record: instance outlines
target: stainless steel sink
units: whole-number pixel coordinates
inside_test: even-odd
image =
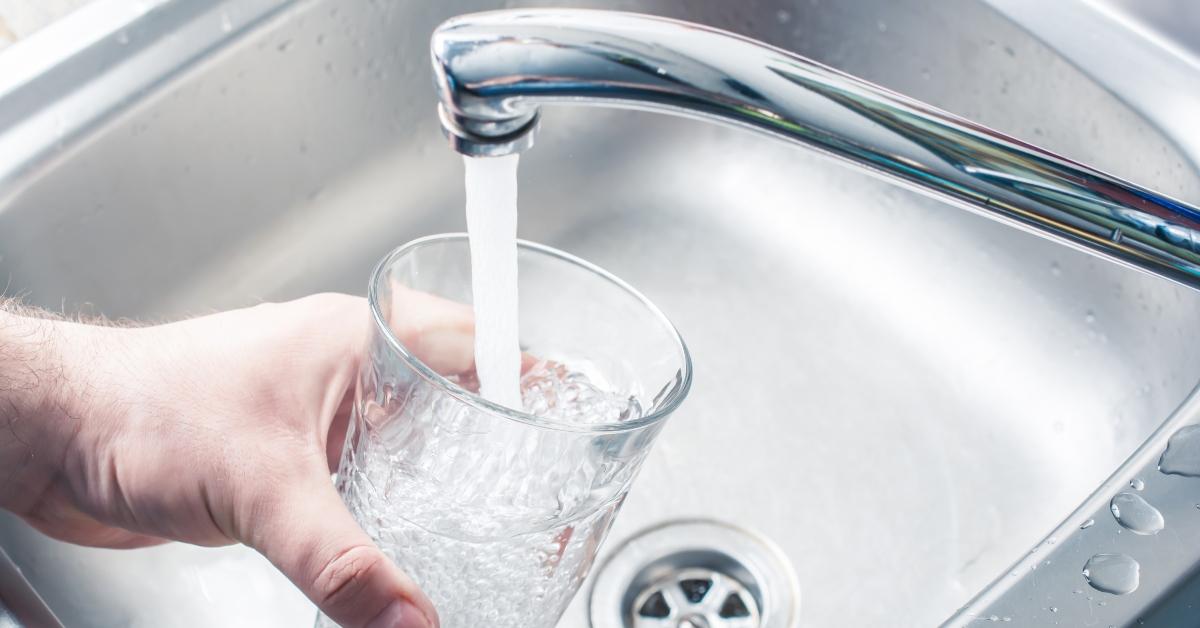
[[[664,309],[692,347],[697,371],[692,397],[663,433],[606,544],[608,554],[645,529],[680,519],[713,519],[754,533],[779,547],[795,574],[804,626],[939,624],[1034,547],[1130,457],[1200,380],[1200,353],[1187,346],[1200,316],[1200,295],[940,204],[785,145],[723,128],[650,114],[546,109],[537,146],[521,157],[521,234],[592,260],[630,281]],[[44,106],[99,94],[110,100],[56,123],[61,133],[13,142],[32,105],[0,121],[0,149],[22,150],[21,167],[0,172],[0,275],[34,304],[155,320],[332,289],[362,294],[370,267],[390,248],[419,235],[463,228],[460,158],[442,145],[429,70],[427,35],[440,20],[495,3],[193,2],[162,0],[73,56],[100,59],[93,82],[7,87]],[[1171,140],[1069,62],[983,3],[957,1],[723,2],[571,2],[680,17],[762,39],[1190,202],[1200,201],[1200,176]],[[7,516],[0,520],[0,542],[65,625],[298,625],[312,621],[313,609],[265,560],[242,548],[204,549],[179,545],[121,553],[54,543]],[[588,626],[587,584],[561,625]],[[909,246],[916,235],[938,234],[938,248]],[[867,240],[878,259],[848,255]],[[157,52],[154,73],[138,64]]]

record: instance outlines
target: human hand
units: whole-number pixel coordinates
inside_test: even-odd
[[[346,626],[437,626],[436,611],[412,580],[382,554],[350,516],[329,479],[340,453],[351,401],[351,389],[368,331],[367,305],[361,298],[326,294],[280,304],[268,304],[154,327],[114,328],[0,316],[0,384],[0,401],[8,401],[7,421],[12,438],[0,437],[0,468],[10,480],[0,487],[0,504],[52,537],[81,544],[109,547],[140,547],[170,539],[211,546],[242,542],[263,553],[332,619]],[[446,330],[458,351],[420,356],[446,372],[474,368],[469,352],[472,327],[468,308],[418,300],[404,305],[407,321]],[[14,350],[32,338],[37,346],[14,357]]]

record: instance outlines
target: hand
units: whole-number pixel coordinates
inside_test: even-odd
[[[242,542],[260,551],[328,615],[345,626],[437,626],[436,611],[410,578],[384,556],[354,521],[331,484],[330,472],[336,468],[350,407],[353,381],[369,329],[368,305],[360,298],[326,294],[281,304],[267,304],[154,327],[120,328],[42,321],[0,313],[0,409],[8,401],[8,416],[0,410],[0,432],[7,421],[12,437],[0,436],[0,474],[10,479],[0,486],[0,504],[50,536],[80,544],[109,547],[138,547],[174,540],[210,546]],[[442,325],[453,334],[472,335],[469,308],[445,312],[419,301],[405,304],[406,319],[421,325]],[[473,369],[473,360],[460,354],[446,370]]]

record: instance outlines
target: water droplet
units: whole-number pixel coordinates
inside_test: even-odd
[[[1165,474],[1180,475],[1190,477],[1200,477],[1200,425],[1191,425],[1180,428],[1170,438],[1166,449],[1160,458],[1158,465],[1159,471]]]
[[[1055,261],[1050,264],[1050,273],[1055,277],[1059,277],[1062,275],[1062,271],[1061,267],[1059,263]]]
[[[120,45],[125,45],[129,43],[130,39],[128,32],[124,30],[120,30],[116,35],[116,42]]]
[[[1111,499],[1110,509],[1114,517],[1121,526],[1141,535],[1151,535],[1156,534],[1164,528],[1165,524],[1162,514],[1139,495],[1128,492],[1122,492]]]
[[[1145,485],[1144,481],[1139,478],[1135,478],[1129,482],[1130,487],[1135,490],[1140,491],[1144,490]]]
[[[1090,325],[1095,323],[1096,319],[1094,312],[1090,310],[1088,310],[1085,315],[1085,323]]]
[[[1080,527],[1081,530],[1089,528],[1093,526],[1095,522],[1094,519],[1089,519],[1083,523]]]
[[[1054,606],[1048,608],[1053,613],[1057,613],[1059,609],[1057,608],[1059,607],[1052,607]]]
[[[880,33],[885,33],[888,29],[888,25],[883,21],[881,20],[877,22],[877,28]]]
[[[1130,593],[1137,589],[1140,581],[1140,566],[1136,560],[1124,554],[1098,554],[1091,557],[1085,565],[1082,574],[1090,585],[1095,589],[1099,591],[1116,595],[1122,595]]]
[[[931,80],[931,71],[927,68],[922,68],[920,74],[923,80]]]
[[[777,21],[781,24],[785,24],[791,21],[791,14],[788,10],[780,9],[776,14]]]
[[[220,15],[220,27],[222,31],[227,33],[232,31],[233,25],[231,19],[227,13],[222,12]]]
[[[323,44],[325,40],[325,36],[322,32],[322,34],[318,34],[318,35],[315,40],[315,41],[318,46],[323,45]]]
[[[285,52],[292,46],[292,41],[289,39],[285,40],[278,44],[277,49],[280,52]]]

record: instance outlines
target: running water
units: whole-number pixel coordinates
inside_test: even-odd
[[[517,225],[517,176],[518,154],[503,157],[483,158],[464,157],[467,225],[470,244],[473,300],[475,317],[475,359],[480,395],[492,402],[511,408],[522,409],[520,386],[520,350],[519,346],[516,231]]]
[[[505,420],[446,394],[431,382],[416,378],[403,395],[393,396],[366,390],[355,410],[337,480],[338,489],[354,517],[382,550],[420,585],[436,606],[446,628],[551,628],[585,578],[637,467],[628,461],[639,447],[619,439],[607,441],[570,430],[543,429]],[[499,158],[465,158],[467,215],[475,322],[475,373],[481,396],[493,402],[562,424],[587,425],[635,420],[646,413],[634,391],[612,391],[585,356],[554,356],[554,360],[540,360],[522,373],[518,331],[516,155]],[[451,374],[449,380],[466,388],[472,382]],[[318,628],[335,625],[321,615]]]

